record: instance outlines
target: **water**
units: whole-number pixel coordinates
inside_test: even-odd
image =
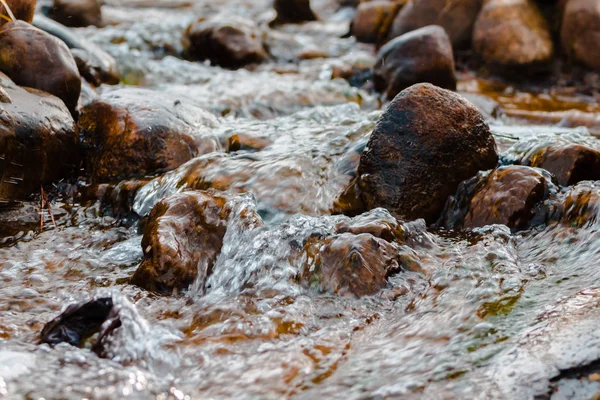
[[[105,17],[115,25],[77,30],[83,36],[103,47],[119,61],[126,83],[190,97],[220,118],[218,127],[209,133],[220,144],[218,151],[197,158],[164,175],[135,183],[141,187],[127,208],[144,217],[162,197],[188,188],[228,190],[235,195],[223,249],[206,284],[197,283],[180,296],[157,296],[126,283],[142,260],[141,228],[136,218],[106,212],[106,203],[65,198],[52,203],[58,227],[54,229],[47,215],[41,232],[35,203],[1,215],[3,240],[0,245],[0,398],[81,398],[184,399],[237,397],[241,399],[318,398],[474,398],[526,399],[549,393],[550,379],[564,369],[594,361],[600,356],[597,329],[600,280],[600,245],[596,208],[589,210],[588,223],[575,226],[564,219],[517,235],[504,226],[483,227],[467,234],[427,229],[422,221],[396,221],[384,210],[375,210],[355,218],[334,215],[336,198],[352,179],[362,150],[380,113],[378,97],[341,79],[331,80],[331,70],[342,63],[366,69],[374,62],[373,49],[341,37],[352,14],[324,0],[314,3],[325,21],[264,31],[274,59],[252,71],[232,71],[179,59],[181,32],[195,17],[232,12],[264,23],[273,17],[268,2],[233,0],[203,1],[113,0],[104,5]],[[297,246],[312,235],[330,236],[340,224],[377,225],[403,236],[395,245],[409,268],[391,277],[386,288],[376,295],[359,298],[321,293],[298,279],[312,262]],[[591,127],[577,128],[551,118],[571,108],[590,115],[598,110],[597,99],[551,93],[535,95],[478,83],[465,76],[459,89],[484,94],[506,111],[489,120],[505,163],[543,143],[560,141],[600,147]],[[122,325],[107,347],[108,358],[99,358],[87,347],[37,345],[40,329],[73,302],[111,296],[120,313]],[[593,396],[600,388],[597,382],[573,379],[561,381],[555,398],[567,398],[571,392]],[[243,135],[258,146],[255,150],[227,152],[227,144],[234,135]],[[265,225],[246,226],[238,215],[256,209]],[[298,54],[318,49],[329,57],[291,62]],[[539,112],[556,113],[540,122]]]

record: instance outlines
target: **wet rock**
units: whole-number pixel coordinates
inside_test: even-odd
[[[514,231],[527,229],[536,213],[536,209],[548,196],[552,178],[541,170],[523,166],[505,166],[461,184],[455,200],[450,202],[449,211],[445,213],[446,221],[442,224],[451,229],[464,228],[470,229],[489,225],[498,224],[506,225]]]
[[[443,28],[436,26],[429,26],[408,33],[396,38],[380,49],[377,62],[374,68],[374,81],[375,89],[386,93],[389,99],[393,98],[404,89],[416,83],[428,82],[441,87],[452,90],[456,89],[456,79],[453,53],[451,43]]]
[[[387,284],[387,277],[401,269],[398,260],[398,252],[395,246],[384,240],[366,233],[355,235],[346,233],[325,239],[321,244],[312,267],[309,271],[308,285],[320,291],[334,294],[362,296],[375,294]]]
[[[203,287],[206,278],[210,275],[213,264],[220,252],[227,229],[227,223],[231,210],[227,203],[228,197],[211,191],[203,192],[193,191],[173,195],[164,199],[153,208],[143,235],[142,246],[144,253],[144,260],[132,278],[131,283],[150,290],[166,294],[185,289],[196,280],[200,282],[199,287]],[[250,224],[261,225],[262,221],[256,213],[248,212],[243,216]]]
[[[80,95],[81,87],[81,78],[72,55],[65,43],[54,37],[22,21],[4,24],[0,30],[0,70],[10,77],[16,84],[41,90],[59,97],[67,106],[72,113],[74,112]]]
[[[535,3],[530,0],[486,0],[474,26],[473,35],[473,50],[490,66],[499,72],[512,73],[515,67],[524,71],[528,68],[546,66],[552,59],[554,52],[552,39],[547,23]]]
[[[417,29],[430,25],[439,25],[445,29],[454,47],[459,47],[469,43],[471,39],[472,30],[477,16],[480,10],[483,0],[463,0],[459,1],[451,0],[414,0],[409,2],[400,12],[395,19],[389,33],[389,39],[391,39]]]
[[[0,172],[3,178],[0,184],[0,199],[7,200],[24,199],[33,192],[39,190],[40,184],[49,183],[60,178],[69,176],[78,166],[78,136],[73,118],[61,100],[49,94],[32,89],[23,89],[14,84],[9,78],[0,73],[0,100],[2,111],[0,115],[0,155]]]
[[[299,23],[309,21],[313,21],[317,19],[310,6],[310,0],[274,0],[273,6],[277,14],[275,19],[271,24],[273,25],[287,23]]]
[[[100,0],[54,0],[52,11],[52,18],[63,25],[73,27],[102,26],[102,15],[101,6],[102,4]]]
[[[454,194],[460,182],[473,176],[482,170],[487,170],[495,167],[498,159],[495,142],[482,116],[474,106],[457,94],[428,84],[417,84],[401,92],[391,103],[378,122],[360,161],[358,172],[362,200],[368,209],[379,207],[388,208],[396,218],[416,219],[423,218],[431,224],[437,220],[449,195]]]
[[[36,4],[36,0],[5,0],[16,19],[30,23],[32,22],[35,10]],[[0,11],[4,16],[10,17],[8,12],[4,8],[4,6],[0,3]],[[3,18],[0,18],[0,27],[9,22]]]
[[[561,34],[562,47],[565,54],[574,60],[591,68],[600,70],[600,27],[600,3],[595,0],[569,0],[566,4],[563,15]]]
[[[586,146],[574,144],[567,144],[565,145],[551,145],[538,150],[535,153],[527,155],[521,162],[523,164],[544,169],[552,173],[556,178],[558,183],[563,186],[570,186],[584,180],[600,180],[600,152],[596,150]]]
[[[216,118],[187,100],[179,97],[144,89],[120,89],[101,96],[82,109],[79,124],[84,142],[88,149],[86,156],[86,165],[94,181],[99,182],[130,177],[150,175],[174,169],[197,155],[214,151],[217,145],[216,140],[206,135],[207,131],[216,126]]]
[[[550,219],[558,221],[565,225],[573,227],[580,227],[597,224],[600,220],[600,187],[597,182],[583,181],[572,187],[566,194],[562,202]]]
[[[207,20],[202,19],[190,25],[186,32],[186,45],[188,54],[191,58],[199,60],[209,60],[213,63],[222,67],[235,69],[250,64],[261,63],[267,56],[262,40],[262,35],[258,27],[253,21],[237,17],[218,17]]]
[[[386,0],[377,0],[369,2],[362,3],[358,6],[355,17],[352,24],[352,33],[359,42],[381,44],[386,40],[389,29],[395,17],[402,7],[402,3]]]
[[[263,137],[259,137],[253,136],[243,133],[239,133],[230,136],[227,138],[226,147],[226,152],[249,151],[259,151],[271,145],[272,141],[267,138]]]
[[[42,15],[37,15],[33,24],[38,28],[64,41],[71,50],[81,76],[90,83],[96,86],[103,84],[118,84],[121,78],[116,61],[107,53],[95,45],[74,34],[73,32],[62,25]]]
[[[109,317],[113,308],[113,302],[111,297],[104,297],[85,302],[72,304],[59,316],[46,324],[41,333],[40,343],[46,343],[51,345],[55,345],[61,343],[67,343],[73,346],[82,346],[85,341],[100,330],[103,324]]]

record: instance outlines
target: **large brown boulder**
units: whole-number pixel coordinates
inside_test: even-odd
[[[600,3],[596,0],[569,0],[566,4],[563,16],[561,32],[561,39],[563,50],[570,58],[591,68],[600,70]]]
[[[30,23],[32,22],[36,6],[36,0],[5,0],[16,19],[24,21]],[[2,4],[0,2],[0,13],[10,18],[9,14]],[[3,18],[0,18],[0,27],[10,21]]]
[[[358,7],[352,25],[352,33],[359,42],[380,44],[386,40],[389,29],[395,17],[404,4],[395,1],[385,0],[377,0],[361,3]]]
[[[443,27],[449,36],[452,43],[455,47],[460,47],[470,42],[473,26],[482,4],[482,0],[412,0],[402,9],[395,19],[389,33],[389,39],[396,37],[425,26],[432,25],[438,25]]]
[[[273,6],[277,14],[275,19],[271,24],[294,23],[299,23],[309,21],[313,21],[317,19],[310,6],[310,0],[274,0]]]
[[[102,26],[102,21],[101,0],[54,0],[52,11],[52,18],[63,25],[73,27]]]
[[[473,182],[466,182],[459,187],[455,203],[451,202],[445,216],[446,220],[443,224],[450,229],[465,228],[470,229],[495,224],[503,224],[515,231],[529,228],[529,224],[534,217],[538,206],[547,198],[552,184],[549,174],[541,170],[525,166],[505,166],[497,169],[488,174],[473,178]]]
[[[574,144],[557,144],[544,147],[526,155],[521,161],[522,164],[544,169],[552,173],[556,178],[558,183],[563,186],[570,186],[585,180],[600,180],[600,152],[592,148],[586,146]]]
[[[9,76],[16,84],[45,91],[58,97],[66,104],[70,111],[74,113],[81,91],[81,78],[75,60],[65,43],[53,36],[22,21],[4,24],[0,30],[0,71]]]
[[[486,64],[500,72],[512,72],[515,68],[525,71],[531,67],[544,67],[551,61],[554,54],[554,49],[550,31],[547,23],[537,6],[532,0],[486,0],[474,26],[473,35],[473,48]]]
[[[2,111],[0,116],[0,174],[3,178],[0,182],[0,200],[24,199],[33,192],[39,190],[40,184],[48,183],[67,176],[76,171],[78,164],[78,136],[73,118],[61,100],[47,93],[31,89],[23,89],[14,84],[8,77],[0,73],[0,103]]]
[[[137,176],[151,175],[174,169],[197,155],[215,151],[216,141],[206,135],[206,131],[216,126],[216,118],[191,102],[180,97],[145,89],[126,89],[113,91],[96,99],[82,109],[79,124],[83,139],[87,147],[86,165],[94,181],[101,182]]]
[[[460,182],[475,175],[480,171],[495,168],[498,158],[494,139],[480,112],[471,104],[459,95],[429,84],[417,84],[401,92],[391,103],[378,122],[362,155],[358,170],[358,183],[364,205],[369,209],[383,207],[391,211],[397,218],[414,219],[423,218],[430,223],[436,222],[448,197],[454,194]]]
[[[456,90],[456,82],[455,67],[452,46],[444,29],[438,26],[428,26],[405,34],[393,40],[380,49],[374,69],[373,79],[376,90],[386,93],[388,98],[393,98],[404,89],[416,83],[427,82],[443,88]]]
[[[221,249],[227,228],[227,222],[231,211],[227,196],[213,192],[190,191],[170,196],[158,203],[150,213],[149,221],[144,230],[142,244],[144,259],[132,278],[131,283],[150,290],[166,294],[185,289],[195,281],[199,280],[199,287],[203,286]],[[262,226],[262,221],[256,212],[248,212],[243,215],[250,226]]]
[[[238,17],[216,17],[208,20],[202,19],[190,25],[186,32],[186,42],[188,54],[191,58],[201,60],[209,60],[213,63],[222,67],[235,69],[250,64],[261,63],[267,56],[258,26],[253,21]]]

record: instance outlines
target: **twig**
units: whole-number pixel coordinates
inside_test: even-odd
[[[12,12],[12,11],[8,5],[5,0],[0,0],[0,1],[6,10],[13,22],[17,20]]]
[[[40,233],[43,232],[44,220],[43,222],[44,216],[44,197],[42,194],[40,197]],[[41,186],[41,191],[43,194],[43,189]]]
[[[44,190],[42,186],[41,191],[42,195],[49,212],[50,217],[54,227],[56,230],[57,226],[52,212],[50,203]]]

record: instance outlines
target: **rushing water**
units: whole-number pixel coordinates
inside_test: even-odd
[[[254,70],[231,71],[178,58],[182,31],[196,17],[232,12],[265,23],[273,17],[268,1],[244,0],[203,1],[110,0],[103,8],[109,27],[78,29],[79,33],[103,47],[117,59],[126,83],[190,97],[221,119],[212,135],[219,144],[239,132],[266,145],[262,150],[227,153],[223,149],[194,159],[175,170],[142,183],[131,204],[133,211],[143,218],[161,198],[186,188],[228,190],[237,195],[222,251],[205,286],[194,285],[181,296],[157,296],[126,283],[142,260],[141,233],[137,218],[112,216],[101,203],[58,198],[52,206],[57,225],[54,229],[47,215],[41,232],[37,205],[27,204],[1,214],[0,275],[0,398],[124,398],[188,399],[211,398],[428,398],[488,398],[525,399],[549,393],[550,380],[561,370],[600,359],[599,311],[600,299],[600,222],[592,209],[589,223],[577,227],[561,222],[513,235],[505,226],[486,226],[464,235],[427,229],[423,221],[400,222],[406,244],[401,249],[417,266],[390,278],[389,285],[377,295],[360,298],[319,294],[295,280],[302,267],[293,244],[316,233],[328,234],[350,218],[332,214],[336,198],[352,178],[362,150],[380,113],[377,96],[331,77],[332,70],[343,63],[366,69],[374,62],[374,50],[343,36],[352,13],[347,8],[337,11],[330,1],[313,2],[325,21],[263,31],[274,59]],[[593,98],[547,93],[530,94],[494,87],[466,76],[459,87],[489,114],[492,128],[505,163],[545,142],[576,142],[600,149],[600,142],[585,128],[572,128],[569,109],[586,114],[589,129],[600,106]],[[66,344],[51,347],[37,344],[41,327],[73,302],[110,296],[121,315],[122,326],[110,341],[106,358]],[[596,381],[564,380],[554,397],[593,396],[600,388]],[[265,226],[247,228],[237,216],[251,208],[263,216]],[[374,210],[352,221],[396,223],[385,210]],[[328,57],[290,62],[317,49]]]

